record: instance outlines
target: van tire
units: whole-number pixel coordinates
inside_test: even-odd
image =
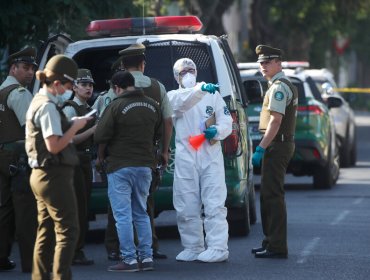
[[[254,182],[252,182],[251,191],[250,189],[249,196],[249,211],[250,223],[251,225],[256,223],[257,219],[256,207],[255,198],[255,191]]]
[[[248,195],[246,192],[245,197],[245,199],[242,207],[241,208],[237,208],[229,209],[228,212],[229,234],[232,236],[246,236],[249,234],[250,230],[250,223],[249,202]]]

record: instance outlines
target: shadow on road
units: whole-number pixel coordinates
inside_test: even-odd
[[[179,239],[179,235],[178,230],[176,225],[170,225],[168,226],[160,226],[156,228],[156,232],[159,239]],[[104,243],[105,229],[92,229],[94,230],[89,230],[86,237],[86,243],[95,244],[99,244]]]

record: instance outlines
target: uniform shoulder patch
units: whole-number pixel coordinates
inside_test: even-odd
[[[284,93],[280,91],[278,91],[274,93],[274,96],[275,100],[280,101],[282,101],[284,98]]]
[[[26,88],[22,86],[20,86],[16,89],[21,93],[22,93],[26,91]]]
[[[105,106],[109,105],[111,102],[112,101],[110,97],[106,97],[104,100],[104,102]]]

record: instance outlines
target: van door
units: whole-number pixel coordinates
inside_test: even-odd
[[[48,60],[53,56],[57,54],[64,54],[65,51],[68,45],[72,42],[71,38],[63,34],[59,34],[51,37],[46,41],[42,43],[37,52],[37,56],[36,60],[38,65],[38,70],[43,70]],[[35,79],[30,87],[32,94],[35,95],[38,91],[40,87],[40,80]]]

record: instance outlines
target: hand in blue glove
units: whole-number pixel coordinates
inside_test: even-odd
[[[262,160],[265,150],[265,149],[259,146],[258,147],[257,145],[256,150],[252,157],[252,163],[254,167],[260,167],[261,165]]]
[[[204,91],[206,91],[212,94],[213,94],[217,91],[219,91],[219,85],[217,84],[207,83],[209,84],[204,84],[201,86],[201,90]]]
[[[211,139],[215,137],[217,133],[217,128],[215,126],[211,126],[209,127],[205,130],[204,131],[204,132],[206,139],[210,140]]]

